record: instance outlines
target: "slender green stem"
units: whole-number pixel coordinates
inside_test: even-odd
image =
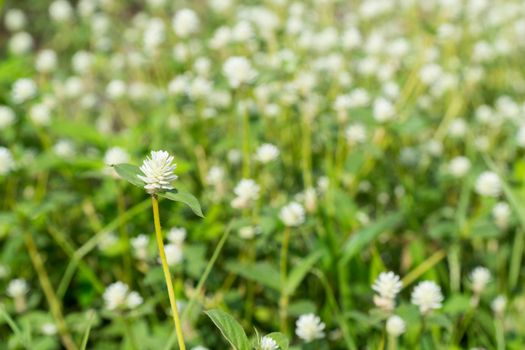
[[[138,350],[139,348],[136,340],[131,326],[130,321],[127,316],[123,316],[122,319],[123,319],[124,327],[126,333],[126,337],[128,340],[133,350]]]
[[[123,280],[129,285],[131,285],[132,277],[132,265],[130,243],[129,234],[126,225],[120,225],[119,229],[121,238],[123,241],[125,246],[125,250],[123,258],[124,267]],[[126,211],[126,207],[125,198],[123,194],[122,187],[118,184],[118,197],[117,201],[118,205],[118,212],[119,216],[123,216]]]
[[[503,321],[501,317],[495,317],[494,319],[494,323],[496,336],[497,346],[497,350],[506,350],[505,337],[503,323]]]
[[[180,350],[186,350],[183,335],[182,327],[180,319],[172,281],[165,253],[162,233],[160,223],[160,219],[158,201],[157,197],[153,195],[152,197],[152,204],[156,237],[157,242],[166,284],[167,286],[171,309],[177,335],[177,338]]]
[[[447,254],[442,250],[440,250],[435,253],[413,270],[408,273],[402,280],[403,286],[405,287],[413,282],[443,259]]]
[[[287,263],[288,249],[291,231],[289,227],[286,227],[285,232],[284,230],[283,240],[281,248],[280,261],[280,276],[281,286],[280,309],[280,321],[281,331],[286,335],[288,330],[287,328],[288,304],[289,299],[288,294],[284,292],[287,279]]]
[[[398,346],[397,341],[397,337],[393,335],[389,335],[388,338],[388,350],[397,350]]]

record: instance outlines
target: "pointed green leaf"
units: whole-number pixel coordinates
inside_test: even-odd
[[[285,284],[283,293],[287,295],[292,295],[300,284],[306,275],[319,259],[324,255],[325,251],[323,250],[315,251],[305,258],[300,261],[297,265],[291,272]]]
[[[177,190],[175,191],[171,191],[159,193],[158,195],[173,201],[181,202],[185,204],[190,207],[195,214],[201,217],[204,217],[199,201],[191,194],[187,192]]]
[[[251,346],[249,341],[242,327],[232,316],[227,313],[220,310],[215,309],[205,312],[206,314],[220,330],[222,334],[235,350],[250,350]]]
[[[267,335],[266,336],[271,338],[276,342],[279,347],[279,350],[288,350],[289,348],[289,341],[287,337],[282,333],[278,332],[274,332]]]
[[[120,164],[112,165],[116,171],[121,177],[135,186],[143,188],[144,186],[144,182],[138,178],[138,175],[141,174],[140,168],[136,166],[131,164],[127,164],[123,163],[125,164]]]

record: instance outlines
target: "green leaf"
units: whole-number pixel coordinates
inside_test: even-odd
[[[319,250],[312,253],[308,256],[300,261],[297,265],[291,272],[286,282],[283,293],[287,295],[292,295],[300,284],[301,282],[309,271],[322,256],[324,255],[325,251],[323,250]]]
[[[274,332],[267,335],[267,337],[269,337],[273,339],[277,344],[279,346],[279,350],[288,350],[289,348],[289,341],[287,337],[282,333],[278,332]]]
[[[177,190],[175,191],[162,192],[158,194],[160,196],[176,202],[181,202],[185,204],[190,207],[193,212],[200,217],[204,217],[199,201],[191,194],[187,192]]]
[[[401,222],[403,215],[398,212],[389,215],[353,234],[348,241],[344,244],[342,252],[342,257],[340,261],[341,264],[345,264],[353,257],[360,252],[378,236],[386,230],[394,228]]]
[[[249,341],[242,327],[232,316],[227,313],[220,310],[215,309],[205,312],[206,314],[220,330],[222,334],[227,340],[235,350],[250,350],[251,346]]]
[[[236,261],[227,261],[225,268],[229,271],[239,275],[249,280],[251,280],[273,289],[280,292],[280,276],[279,272],[275,267],[270,264],[266,262],[262,262],[250,264],[242,264]]]
[[[127,181],[136,186],[142,188],[144,187],[144,182],[137,177],[141,173],[139,167],[135,166],[136,165],[127,164],[123,163],[125,164],[120,164],[112,165],[120,176]]]

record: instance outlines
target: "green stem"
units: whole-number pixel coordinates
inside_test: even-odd
[[[389,335],[388,338],[388,350],[397,350],[398,346],[397,341],[397,337],[393,335]]]
[[[151,195],[156,237],[164,275],[169,297],[171,309],[177,335],[178,344],[180,350],[187,350],[184,342],[183,333],[176,300],[171,277],[165,253],[162,233],[160,223],[160,219],[158,201],[157,197]]]
[[[503,319],[499,317],[495,317],[494,320],[495,329],[497,345],[497,350],[506,350],[505,337],[503,323]]]
[[[285,334],[287,334],[288,328],[287,330],[288,304],[289,299],[288,294],[284,292],[287,279],[287,265],[288,249],[291,231],[289,227],[286,227],[284,232],[282,246],[281,245],[280,264],[280,273],[281,291],[281,295],[279,303],[280,307],[280,323],[281,331]]]

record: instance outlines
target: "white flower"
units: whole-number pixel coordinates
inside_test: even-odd
[[[406,326],[404,320],[400,317],[396,315],[392,315],[387,319],[386,324],[386,329],[388,334],[395,337],[399,337],[401,335],[405,332]]]
[[[147,249],[149,242],[149,236],[148,236],[144,234],[141,234],[136,237],[132,239],[130,243],[133,248],[134,252],[134,254],[138,259],[142,260],[146,260],[147,256]]]
[[[127,90],[127,86],[125,82],[121,80],[116,79],[111,81],[110,81],[106,87],[106,93],[110,99],[116,100],[121,98],[125,95]]]
[[[105,303],[105,307],[109,310],[114,310],[126,308],[131,309],[135,308],[141,304],[142,304],[143,300],[142,298],[137,292],[129,290],[129,286],[122,282],[118,281],[113,283],[107,287],[103,294],[103,298]]]
[[[383,298],[395,299],[397,295],[402,289],[402,283],[399,276],[394,273],[390,271],[391,272],[383,272],[379,274],[371,288]]]
[[[10,171],[14,169],[15,165],[15,163],[12,155],[10,150],[4,147],[0,147],[0,176],[8,174]]]
[[[183,258],[183,254],[182,247],[178,244],[177,244],[170,243],[165,245],[165,252],[166,258],[168,265],[173,266],[174,266],[182,262]],[[159,261],[160,263],[160,259],[159,257]]]
[[[28,78],[22,78],[17,80],[16,80],[12,87],[11,96],[13,100],[16,104],[20,104],[34,97],[37,93],[37,87],[35,83],[32,79]]]
[[[378,98],[374,101],[373,110],[373,114],[374,118],[377,122],[382,123],[390,120],[394,118],[395,114],[395,108],[393,104],[388,100],[384,98]]]
[[[286,226],[293,227],[301,225],[305,220],[305,211],[302,205],[296,202],[292,202],[282,208],[279,215],[280,218]]]
[[[209,350],[209,349],[203,346],[199,346],[201,345],[194,347],[190,350]]]
[[[491,274],[489,270],[487,268],[483,267],[477,267],[471,272],[470,276],[470,280],[472,284],[472,289],[475,294],[481,294],[486,287],[486,285],[490,282],[491,278]]]
[[[55,153],[57,155],[64,158],[72,158],[75,154],[75,148],[73,142],[69,140],[62,139],[57,141],[53,147],[53,150]]]
[[[16,55],[22,55],[28,53],[32,49],[33,45],[33,39],[29,33],[25,32],[20,32],[13,35],[9,41],[9,51]]]
[[[10,126],[15,122],[16,118],[16,116],[14,112],[10,107],[6,106],[0,105],[0,130],[6,128]]]
[[[72,60],[72,66],[74,71],[79,74],[84,74],[90,71],[93,61],[93,56],[90,52],[84,51],[78,51],[73,55]]]
[[[161,151],[152,151],[150,156],[145,159],[140,169],[144,175],[137,175],[139,179],[140,179],[146,183],[144,187],[148,193],[153,194],[160,191],[173,189],[171,182],[178,178],[174,173],[176,166],[173,162],[174,158],[168,152],[160,150]]]
[[[506,229],[508,225],[511,214],[511,209],[509,205],[505,202],[499,202],[494,206],[492,210],[492,214],[496,223],[497,226],[501,229]]]
[[[265,336],[261,338],[260,345],[260,350],[276,350],[279,348],[277,342],[273,339],[271,337]]]
[[[21,297],[25,295],[29,292],[29,287],[25,279],[17,278],[19,279],[15,279],[11,280],[7,287],[6,291],[9,296],[13,298],[17,298]]]
[[[497,197],[501,194],[502,186],[501,181],[499,177],[496,173],[489,171],[485,171],[479,175],[476,181],[475,185],[475,189],[478,194],[482,196],[493,197]]]
[[[349,125],[346,130],[345,132],[347,141],[349,145],[357,144],[362,143],[366,141],[366,128],[360,123],[354,123],[356,124]]]
[[[468,128],[467,124],[465,120],[460,118],[453,121],[450,125],[448,130],[449,134],[452,138],[463,138],[466,133]]]
[[[57,63],[57,57],[56,52],[50,49],[46,49],[39,52],[36,58],[35,67],[38,72],[43,73],[47,73],[51,72],[56,69]]]
[[[249,206],[251,202],[259,198],[259,192],[260,188],[253,179],[242,179],[237,185],[234,189],[234,194],[235,192],[236,197],[231,203],[232,207],[239,209],[245,208]]]
[[[296,335],[300,338],[306,342],[310,342],[316,339],[322,339],[325,335],[324,330],[326,325],[321,321],[319,317],[314,314],[306,314],[300,316],[296,323]]]
[[[53,323],[47,322],[41,326],[41,330],[42,334],[49,336],[55,335],[57,332],[57,328],[55,324]]]
[[[448,172],[453,176],[457,178],[461,178],[467,174],[471,167],[471,165],[470,161],[467,157],[461,156],[457,156],[450,161],[448,165]]]
[[[505,296],[501,295],[499,295],[492,301],[491,306],[492,309],[494,313],[500,316],[504,313],[507,304],[507,300]]]
[[[5,26],[8,30],[13,31],[21,30],[26,24],[27,20],[25,15],[24,12],[18,9],[10,9],[5,12],[4,22]]]
[[[259,230],[257,227],[251,226],[244,226],[239,229],[239,236],[244,239],[251,239],[261,232]]]
[[[280,152],[278,148],[274,145],[269,143],[265,143],[258,148],[256,152],[256,158],[259,162],[263,163],[267,163],[273,160],[274,160],[279,156]]]
[[[175,227],[171,228],[167,235],[167,240],[174,244],[179,244],[179,245],[183,244],[186,238],[187,232],[185,228],[179,227]]]
[[[223,72],[229,81],[231,88],[238,88],[241,84],[250,82],[256,77],[257,73],[252,67],[250,61],[246,57],[238,56],[232,56],[227,59],[223,66]]]
[[[216,186],[220,184],[223,180],[225,174],[224,170],[220,167],[218,166],[214,166],[210,168],[206,177],[206,181],[208,184]]]
[[[423,281],[416,286],[412,292],[411,297],[411,301],[414,305],[418,306],[421,313],[426,314],[435,309],[441,308],[443,299],[444,299],[440,288],[437,284],[432,281]]]
[[[197,15],[193,10],[185,8],[178,11],[173,18],[172,23],[173,29],[176,34],[181,37],[186,37],[195,32],[199,30],[199,19]]]
[[[112,147],[107,150],[104,156],[104,164],[108,165],[108,166],[125,163],[129,162],[130,157],[129,155],[123,148],[119,147]]]
[[[67,21],[71,19],[73,15],[73,9],[71,5],[68,1],[64,0],[55,0],[49,7],[49,14],[52,20],[59,22],[63,22]]]
[[[42,103],[37,103],[39,104],[32,105],[29,111],[29,117],[30,119],[35,125],[40,126],[46,126],[50,124],[51,120],[51,113],[50,109],[46,104]]]

